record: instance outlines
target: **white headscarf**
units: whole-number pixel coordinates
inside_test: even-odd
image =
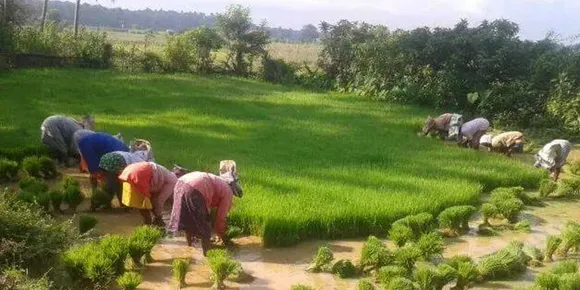
[[[491,134],[484,134],[480,139],[480,144],[486,146],[491,145],[492,141],[492,137],[493,138]]]

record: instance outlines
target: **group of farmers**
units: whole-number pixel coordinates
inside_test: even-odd
[[[188,246],[192,246],[193,238],[201,239],[204,255],[211,244],[212,232],[210,213],[212,209],[216,210],[214,229],[218,240],[222,239],[226,231],[226,218],[231,207],[234,196],[242,198],[243,192],[238,182],[238,173],[235,161],[231,160],[220,161],[219,175],[205,172],[190,172],[176,165],[171,171],[154,161],[151,145],[147,140],[136,139],[128,146],[124,143],[122,135],[114,135],[94,131],[95,121],[93,117],[87,116],[78,121],[67,116],[55,115],[44,120],[41,126],[41,140],[58,160],[68,167],[70,158],[76,158],[79,162],[81,171],[90,173],[91,186],[94,195],[100,182],[104,189],[111,197],[115,195],[122,207],[138,208],[145,224],[166,227],[162,217],[165,202],[171,198],[173,202],[169,224],[166,229],[171,232],[185,231]]]
[[[463,115],[452,113],[445,113],[436,118],[427,117],[422,131],[425,136],[431,133],[437,133],[442,140],[455,140],[460,146],[473,148],[477,150],[481,145],[491,151],[499,152],[509,156],[516,150],[521,150],[525,141],[523,133],[518,131],[511,131],[493,135],[489,132],[490,126],[490,122],[484,118],[476,118],[468,122],[463,123]],[[536,161],[534,165],[538,168],[542,167],[550,171],[552,179],[558,180],[559,176],[569,154],[573,149],[572,145],[568,140],[556,139],[545,145],[535,156]]]

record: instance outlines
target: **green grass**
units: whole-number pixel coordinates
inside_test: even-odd
[[[23,70],[0,75],[0,130],[4,147],[14,147],[39,144],[39,125],[45,117],[57,113],[79,116],[85,113],[95,113],[98,130],[113,133],[122,132],[126,140],[136,137],[152,140],[157,161],[165,165],[176,162],[191,169],[217,172],[219,160],[232,159],[237,161],[245,194],[243,199],[236,199],[228,220],[248,231],[263,236],[265,245],[290,245],[305,239],[324,238],[362,237],[370,234],[384,235],[392,222],[409,214],[428,212],[435,214],[452,205],[477,204],[481,192],[501,186],[535,187],[545,172],[506,157],[444,145],[436,139],[423,138],[416,135],[424,118],[429,112],[417,108],[379,103],[341,94],[320,94],[238,78],[179,75],[128,75],[106,71],[74,70]]]

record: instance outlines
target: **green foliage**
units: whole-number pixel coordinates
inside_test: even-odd
[[[558,184],[557,189],[553,192],[553,196],[556,197],[576,197],[580,195],[580,179],[574,178],[570,179],[562,179]]]
[[[391,290],[415,290],[415,288],[412,281],[406,278],[400,277],[396,277],[391,280],[391,281],[386,289]]]
[[[577,83],[569,79],[567,73],[561,73],[558,77],[553,80],[554,87],[551,92],[549,101],[547,103],[547,110],[550,116],[559,119],[567,129],[574,130],[580,129],[580,122],[578,119],[577,113],[580,108],[580,92],[576,86]]]
[[[80,234],[84,234],[91,230],[95,227],[98,222],[98,221],[95,217],[88,215],[80,215],[79,220],[79,230]]]
[[[125,261],[127,257],[129,249],[129,242],[127,238],[117,235],[107,235],[99,241],[100,249],[104,252],[107,257],[112,260],[112,264],[116,275],[122,274],[125,270]]]
[[[580,289],[580,274],[578,273],[566,273],[568,274],[564,274],[559,277],[559,290],[575,290]]]
[[[153,248],[157,243],[163,236],[163,232],[159,228],[150,226],[140,226],[134,230],[128,241],[129,245],[129,255],[133,261],[137,265],[142,265],[141,261],[144,256],[149,256]]]
[[[39,178],[48,178],[46,179],[55,178],[58,174],[56,166],[56,162],[52,159],[48,157],[44,156],[30,156],[23,159],[22,164],[23,169],[29,176]]]
[[[5,158],[0,158],[0,181],[13,181],[17,179],[18,171],[18,163],[14,161],[9,160]]]
[[[291,288],[291,290],[315,290],[314,288],[309,286],[299,284],[297,285],[293,285]]]
[[[554,290],[558,290],[559,288],[559,276],[549,272],[543,272],[538,275],[535,280],[535,286],[541,288],[539,289]]]
[[[295,82],[296,78],[296,68],[291,65],[283,60],[279,59],[274,59],[267,55],[262,58],[262,65],[260,71],[260,76],[263,80],[274,83],[287,84],[291,84]]]
[[[172,263],[172,274],[175,281],[177,283],[179,288],[181,288],[185,286],[186,285],[185,280],[186,275],[189,269],[189,265],[190,261],[185,259],[174,259]]]
[[[404,268],[400,266],[384,266],[379,269],[378,272],[377,278],[380,283],[384,285],[389,285],[389,284],[394,278],[399,277],[405,277],[409,274],[407,270],[407,269]]]
[[[393,223],[393,226],[400,225],[406,225],[412,230],[413,234],[413,241],[417,241],[422,235],[429,232],[435,228],[435,222],[433,216],[429,213],[421,213],[419,214],[406,216],[406,217],[398,220]]]
[[[442,237],[436,232],[430,232],[432,233],[425,234],[413,245],[420,250],[420,255],[423,260],[428,261],[435,257],[441,257],[443,253],[444,249],[444,242]]]
[[[571,173],[575,175],[580,175],[580,162],[576,161],[571,163],[569,168]]]
[[[441,274],[436,267],[428,264],[421,263],[417,265],[417,266],[413,274],[414,281],[416,281],[417,289],[422,290],[439,290],[443,288],[447,281],[445,279]]]
[[[365,272],[378,269],[389,264],[393,261],[393,255],[385,245],[377,238],[373,236],[369,236],[362,248],[361,253],[360,262],[360,268]]]
[[[370,281],[365,279],[361,279],[357,284],[357,290],[375,290],[376,288],[374,284]]]
[[[576,273],[578,270],[578,262],[575,260],[566,260],[556,264],[552,267],[551,272],[557,275],[560,275],[568,273]]]
[[[519,222],[514,225],[514,230],[517,231],[521,232],[530,233],[531,231],[531,225],[529,221],[525,220]]]
[[[141,274],[134,272],[126,272],[118,278],[117,279],[117,283],[121,289],[122,290],[132,290],[136,289],[141,282],[142,282],[143,278]]]
[[[91,210],[95,210],[100,208],[103,207],[107,209],[111,209],[111,201],[112,197],[111,196],[105,188],[98,188],[92,192],[91,199]]]
[[[494,280],[513,276],[522,272],[526,269],[527,262],[531,259],[522,251],[523,245],[521,244],[512,242],[508,246],[501,250],[483,257],[480,260],[478,266],[478,270],[484,279]]]
[[[469,256],[455,256],[449,259],[446,263],[439,266],[439,271],[442,276],[446,277],[446,281],[447,283],[456,278],[456,285],[454,289],[464,289],[468,288],[470,283],[474,282],[478,279],[480,274],[477,266]]]
[[[47,184],[41,180],[33,177],[26,177],[19,181],[19,186],[23,191],[34,192],[47,192],[49,188]]]
[[[520,190],[520,188],[497,188],[491,192],[490,203],[494,205],[497,209],[498,214],[502,216],[509,221],[513,223],[517,221],[519,214],[524,208],[524,204],[520,198],[518,198],[518,193]],[[522,191],[523,194],[523,188]]]
[[[357,274],[357,269],[354,265],[350,260],[341,259],[334,264],[332,268],[332,273],[336,274],[341,278],[352,278],[356,276]]]
[[[467,232],[469,231],[469,224],[468,224],[470,216],[478,210],[472,206],[454,206],[446,209],[439,214],[438,218],[440,227],[445,229],[449,229],[457,234]]]
[[[56,212],[61,212],[61,205],[63,201],[64,197],[62,191],[58,190],[51,190],[49,193],[50,198],[53,208]]]
[[[327,268],[334,258],[334,256],[331,250],[327,247],[319,247],[308,270],[314,272],[319,272],[323,271]]]
[[[0,286],[2,289],[13,290],[49,290],[53,288],[53,284],[45,275],[39,279],[32,279],[27,275],[25,270],[12,268],[4,271],[0,273]]]
[[[554,252],[556,251],[561,244],[562,243],[562,239],[560,237],[551,235],[547,239],[546,246],[544,254],[544,260],[547,261],[552,261],[553,259],[552,257]]]
[[[240,263],[233,259],[229,253],[225,250],[219,249],[214,249],[207,252],[207,258],[210,268],[212,272],[212,279],[214,282],[214,288],[221,289],[225,288],[224,280],[230,276],[240,271],[241,267]]]
[[[489,203],[484,203],[481,208],[481,212],[482,210],[484,224],[489,224],[489,219],[492,218],[496,217],[499,213],[499,211],[497,207],[493,204]]]
[[[84,199],[84,196],[80,189],[80,184],[76,180],[67,177],[63,180],[62,184],[63,190],[63,197],[64,201],[68,204],[70,209],[76,212],[77,206],[81,204]]]
[[[406,246],[398,249],[394,254],[394,260],[396,264],[406,269],[410,273],[414,266],[416,261],[420,259],[422,254],[420,249],[414,246]]]
[[[542,261],[544,257],[542,251],[535,247],[530,245],[524,245],[523,249],[522,249],[525,254],[533,261],[536,261],[533,263],[539,264],[538,262]]]
[[[539,187],[539,192],[541,197],[547,197],[557,189],[557,183],[550,179],[544,179],[540,182]]]
[[[18,195],[18,199],[25,202],[32,203],[36,204],[40,206],[46,211],[48,211],[50,206],[51,198],[50,194],[48,192],[48,185],[41,180],[32,177],[28,177],[23,179],[19,183],[19,185],[22,190]]]
[[[580,224],[573,222],[568,222],[565,227],[561,234],[562,244],[560,249],[559,254],[565,257],[571,249],[580,247]]]
[[[234,226],[228,226],[223,238],[225,240],[223,241],[227,243],[231,242],[231,240],[243,234],[243,232],[242,228]]]
[[[390,230],[389,231],[389,239],[393,241],[398,247],[402,247],[403,246],[408,242],[414,241],[414,237],[412,229],[408,226],[404,224],[394,224]]]
[[[213,63],[215,56],[215,52],[223,46],[223,41],[213,28],[205,27],[200,27],[195,29],[187,31],[180,35],[170,36],[164,49],[165,56],[168,62],[168,70],[175,72],[190,72],[194,71],[210,73],[213,69]]]

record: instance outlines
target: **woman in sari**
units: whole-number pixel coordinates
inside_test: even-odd
[[[141,162],[152,161],[147,159],[148,156],[147,152],[141,151],[131,152],[115,151],[104,154],[101,158],[99,164],[99,168],[101,169],[106,185],[107,194],[116,196],[121,207],[125,207],[122,203],[122,190],[121,181],[117,178],[125,168],[128,165]]]
[[[491,151],[495,151],[500,152],[510,157],[516,147],[521,144],[523,145],[525,141],[524,134],[518,131],[512,131],[499,134],[493,137],[490,135],[485,135],[481,137],[480,141],[480,145],[487,147]]]
[[[460,145],[465,147],[469,147],[473,149],[478,149],[480,144],[480,139],[486,132],[490,125],[489,121],[484,118],[477,118],[463,124],[459,133]]]
[[[148,225],[153,224],[161,227],[165,227],[162,217],[164,205],[168,198],[172,196],[177,180],[176,175],[164,167],[153,162],[140,162],[127,165],[119,176],[119,180],[125,183],[123,187],[123,204],[129,207],[138,208],[143,218],[144,223]]]
[[[566,160],[569,154],[572,150],[572,145],[569,141],[565,140],[557,139],[559,140],[554,140],[544,146],[535,156],[536,160],[535,165],[536,168],[542,167],[549,170],[554,181],[557,181],[561,172],[562,167],[566,164]]]
[[[169,227],[169,231],[175,232],[180,231],[185,231],[188,246],[191,246],[193,238],[199,238],[202,243],[202,248],[205,256],[209,248],[212,232],[209,212],[213,209],[217,209],[214,229],[217,235],[223,240],[227,225],[227,216],[232,204],[233,196],[242,197],[243,192],[239,184],[235,167],[219,176],[210,173],[200,172],[193,172],[186,174],[179,178],[176,184],[174,192],[174,200]]]
[[[78,158],[78,151],[77,151],[73,136],[78,131],[84,129],[92,130],[94,127],[94,118],[88,115],[79,121],[72,118],[61,115],[54,115],[45,119],[41,125],[41,142],[46,145],[51,153],[56,157],[57,161],[66,165],[68,165],[68,159],[72,157],[74,158]]]

